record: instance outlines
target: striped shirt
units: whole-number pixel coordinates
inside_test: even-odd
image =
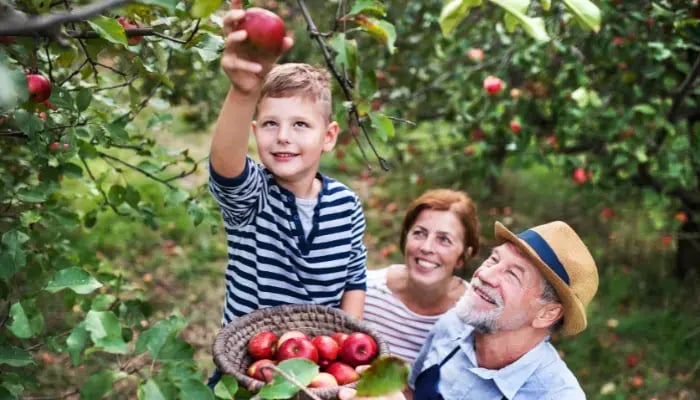
[[[433,315],[421,315],[412,311],[397,297],[393,294],[387,286],[387,271],[391,268],[399,267],[399,265],[393,265],[389,267],[376,270],[368,270],[367,275],[367,291],[364,310],[364,320],[381,335],[387,343],[392,354],[398,356],[411,363],[415,360],[430,331],[434,325],[443,314]]]
[[[366,290],[366,249],[362,241],[365,229],[365,221],[359,197],[346,186],[331,178],[318,174],[322,184],[309,235],[304,234],[293,193],[277,184],[272,174],[248,157],[244,170],[239,177],[227,178],[218,175],[210,165],[210,191],[220,206],[228,243],[228,263],[226,271],[226,289],[223,324],[227,324],[235,318],[261,308],[285,304],[320,304],[338,308],[345,290]]]

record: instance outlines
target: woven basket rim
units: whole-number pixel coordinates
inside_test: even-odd
[[[242,367],[244,359],[251,359],[247,354],[247,342],[253,334],[265,329],[277,328],[279,335],[282,331],[291,330],[299,330],[304,331],[303,327],[293,325],[309,319],[309,325],[306,333],[313,331],[327,331],[363,332],[369,334],[376,341],[378,349],[378,356],[389,354],[388,345],[378,332],[364,322],[341,310],[327,306],[312,304],[289,304],[263,308],[237,318],[221,329],[217,335],[213,345],[213,354],[215,364],[223,374],[234,376],[241,386],[253,392],[257,392],[265,383],[248,376]],[[332,388],[306,388],[311,392],[323,399],[336,399],[338,391],[342,387],[355,388],[356,382]],[[296,398],[308,399],[301,390]],[[284,324],[289,324],[290,328],[286,328]],[[236,354],[243,358],[235,358]],[[311,323],[317,323],[313,327]]]

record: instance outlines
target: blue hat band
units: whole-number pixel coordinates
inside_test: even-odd
[[[563,281],[568,285],[570,285],[570,279],[564,267],[561,263],[553,250],[543,238],[536,232],[532,230],[527,230],[517,235],[517,237],[527,243],[536,253],[545,264]]]

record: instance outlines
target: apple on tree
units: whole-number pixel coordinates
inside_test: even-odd
[[[51,84],[49,80],[45,77],[41,75],[37,74],[28,74],[27,76],[28,90],[30,95],[30,99],[34,102],[41,103],[45,101],[50,97],[51,91]]]
[[[125,29],[135,29],[140,27],[139,24],[122,16],[117,18],[118,23]],[[128,36],[127,41],[128,45],[133,46],[138,44],[142,41],[143,37],[141,36]]]
[[[503,88],[503,82],[500,78],[493,76],[489,76],[485,78],[483,83],[484,89],[489,95],[495,95],[501,92]]]
[[[246,10],[243,20],[239,23],[238,29],[247,31],[247,39],[244,43],[248,44],[249,56],[259,54],[265,57],[276,57],[282,52],[283,44],[283,40],[286,34],[286,30],[283,20],[276,14],[266,9],[253,7]]]

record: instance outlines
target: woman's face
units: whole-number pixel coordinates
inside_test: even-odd
[[[426,209],[419,214],[414,223],[408,231],[406,238],[405,252],[405,261],[411,280],[425,284],[432,284],[440,282],[449,283],[455,269],[460,267],[463,262],[465,231],[458,217],[451,211],[441,211]]]

